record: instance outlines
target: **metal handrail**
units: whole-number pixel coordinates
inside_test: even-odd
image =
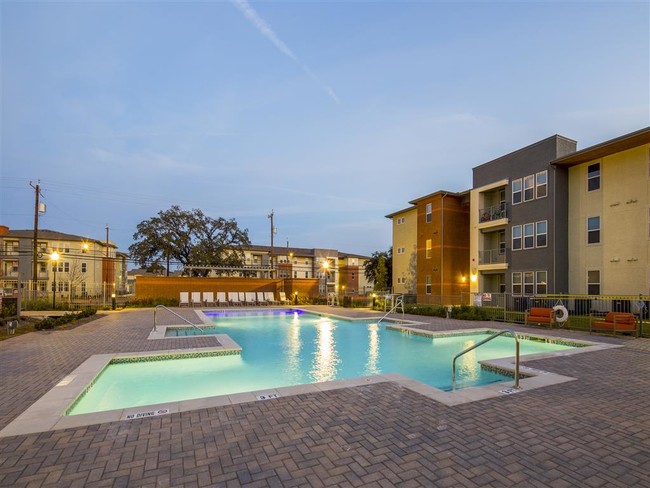
[[[514,389],[520,389],[519,380],[520,349],[519,339],[516,333],[510,329],[504,329],[473,345],[459,353],[453,358],[452,365],[452,386],[455,386],[456,368],[456,362],[457,358],[474,349],[497,337],[507,333],[511,334],[515,340],[515,378]]]
[[[205,334],[204,330],[202,328],[186,319],[172,310],[167,307],[163,305],[157,305],[154,310],[154,325],[153,330],[156,331],[156,313],[158,308],[162,308],[166,310],[185,322],[189,324],[197,329],[202,333],[200,334]]]
[[[402,311],[402,316],[404,316],[404,306],[403,299],[404,299],[403,295],[397,295],[395,304],[383,317],[378,320],[377,325],[391,313],[395,311],[398,307],[401,307]]]

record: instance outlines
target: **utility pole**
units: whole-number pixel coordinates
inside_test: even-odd
[[[41,196],[40,187],[40,181],[39,179],[35,187],[30,180],[30,185],[35,191],[34,225],[33,236],[33,254],[32,283],[33,292],[37,292],[38,268],[38,232],[39,210],[39,197]]]
[[[269,278],[273,279],[273,265],[274,243],[274,234],[275,230],[274,225],[274,212],[272,208],[270,215],[269,213],[268,218],[270,219],[271,225],[271,240],[270,263],[270,269]]]

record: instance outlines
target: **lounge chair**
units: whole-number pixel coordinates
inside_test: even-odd
[[[266,299],[264,293],[265,292],[256,292],[257,303],[261,305],[270,305],[270,304]]]
[[[198,304],[200,306],[202,305],[201,296],[201,292],[191,292],[191,302],[192,306],[194,306]]]
[[[215,306],[216,304],[215,300],[214,299],[214,293],[212,292],[203,292],[203,304],[206,306]]]
[[[217,292],[217,305],[222,306],[229,306],[230,304],[226,297],[226,293],[224,292]]]
[[[264,292],[264,297],[266,302],[270,305],[277,305],[278,303],[279,302],[275,300],[274,293],[269,291],[270,292]]]
[[[246,296],[247,295],[243,292],[238,292],[239,300],[240,304],[243,305],[247,305]]]
[[[255,294],[255,292],[246,292],[245,295],[245,303],[249,305],[257,305],[258,303]]]
[[[228,298],[229,302],[233,305],[240,305],[242,304],[240,300],[239,299],[239,293],[237,292],[228,292]]]
[[[290,305],[291,303],[291,301],[287,299],[286,294],[285,292],[279,292],[280,303],[284,305]]]
[[[184,306],[184,305],[189,307],[190,306],[189,297],[189,292],[180,292],[179,295],[179,305],[180,307]]]

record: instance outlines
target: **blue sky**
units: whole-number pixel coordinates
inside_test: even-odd
[[[470,188],[472,167],[556,133],[578,140],[579,149],[650,125],[650,10],[648,2],[434,2],[207,1],[196,2],[128,1],[82,2],[1,2],[1,126],[0,223],[15,229],[32,229],[34,194],[28,182],[40,180],[47,208],[38,226],[103,240],[108,224],[111,239],[126,252],[138,223],[175,204],[187,209],[197,208],[214,217],[235,218],[256,244],[270,244],[268,212],[275,209],[276,245],[335,248],[364,255],[390,247],[391,225],[384,215],[407,206],[408,201],[440,189],[460,191]]]

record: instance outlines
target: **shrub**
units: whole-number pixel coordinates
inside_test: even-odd
[[[58,325],[56,320],[50,317],[48,317],[43,320],[35,325],[35,329],[38,330],[49,330],[53,329]]]
[[[163,305],[169,307],[175,307],[179,306],[179,300],[174,298],[166,298],[160,297],[158,298],[134,299],[129,301],[124,304],[125,308],[150,308],[154,307],[158,305]]]
[[[462,306],[452,308],[451,317],[455,319],[466,320],[481,321],[489,319],[489,314],[484,310],[480,307],[477,307],[465,305],[460,305]]]
[[[432,316],[445,318],[447,316],[447,312],[446,308],[442,306],[424,305],[405,305],[405,313],[413,314],[415,315]]]

